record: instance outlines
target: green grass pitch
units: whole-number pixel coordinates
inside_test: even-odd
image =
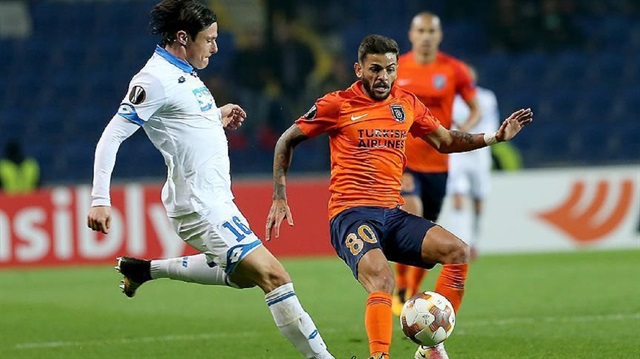
[[[277,331],[259,289],[237,290],[162,280],[145,284],[134,299],[125,298],[117,288],[120,276],[108,266],[75,268],[0,271],[0,358],[233,358],[300,358],[296,351]],[[582,251],[574,253],[484,256],[472,264],[464,303],[457,317],[457,325],[446,345],[451,359],[590,358],[640,358],[640,250],[598,252]],[[336,358],[368,358],[368,348],[363,323],[365,292],[352,277],[347,267],[337,258],[282,260],[293,279],[302,304],[311,315]],[[395,329],[391,353],[393,359],[412,359],[416,346],[403,337],[395,317]],[[436,276],[437,269],[428,276],[422,289],[431,290]]]

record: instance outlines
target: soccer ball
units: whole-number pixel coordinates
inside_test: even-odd
[[[446,340],[451,334],[455,325],[455,314],[452,304],[443,296],[434,292],[427,291],[415,295],[408,299],[404,305],[400,317],[401,327],[405,335],[415,343],[426,346],[434,346]]]

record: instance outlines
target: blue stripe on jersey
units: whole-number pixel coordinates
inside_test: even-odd
[[[261,244],[261,240],[256,240],[256,241],[246,244],[237,245],[231,248],[227,252],[227,265],[225,271],[228,275],[232,273],[239,262],[253,249]]]
[[[295,292],[291,291],[284,294],[269,301],[267,301],[267,305],[270,306],[277,303],[282,301],[286,299],[296,295]]]
[[[144,120],[141,119],[138,115],[135,109],[132,105],[124,103],[122,103],[119,108],[117,114],[122,117],[132,122],[141,126],[144,125]]]
[[[156,48],[155,53],[162,57],[170,63],[177,67],[186,73],[190,73],[195,70],[189,63],[177,57],[169,52],[163,48],[157,45]]]

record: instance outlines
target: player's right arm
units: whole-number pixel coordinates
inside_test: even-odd
[[[129,85],[129,89],[118,110],[104,130],[96,147],[94,165],[94,170],[91,208],[88,215],[88,227],[106,234],[109,232],[111,215],[110,188],[111,176],[115,163],[118,150],[122,142],[138,130],[166,101],[164,89],[159,80],[148,73],[141,72],[134,77]]]
[[[110,198],[109,191],[111,174],[115,165],[116,156],[119,148],[122,142],[138,130],[140,126],[127,120],[116,114],[106,127],[101,136],[96,147],[94,165],[94,173],[92,193],[92,206],[88,215],[88,226],[95,231],[99,231],[105,234],[109,232],[110,222]]]
[[[293,220],[291,212],[286,200],[286,177],[291,163],[294,147],[301,142],[309,138],[301,131],[297,124],[294,124],[282,134],[276,144],[274,152],[273,175],[273,202],[267,218],[266,227],[266,234],[265,238],[267,241],[271,239],[271,231],[275,230],[274,236],[279,238],[279,231],[282,221],[286,218],[289,225],[293,226]]]

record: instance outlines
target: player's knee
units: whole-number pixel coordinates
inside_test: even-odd
[[[457,239],[456,241],[452,241],[451,243],[447,245],[447,250],[444,256],[442,263],[445,264],[457,264],[468,263],[470,259],[470,247],[466,243],[461,240]]]
[[[266,263],[259,268],[259,274],[257,279],[256,277],[256,284],[266,293],[267,293],[283,285],[291,282],[291,277],[281,264],[277,260],[269,263]]]
[[[380,265],[372,267],[359,267],[358,278],[360,282],[368,292],[383,292],[391,294],[393,291],[395,284],[394,276],[386,261],[384,265]]]

